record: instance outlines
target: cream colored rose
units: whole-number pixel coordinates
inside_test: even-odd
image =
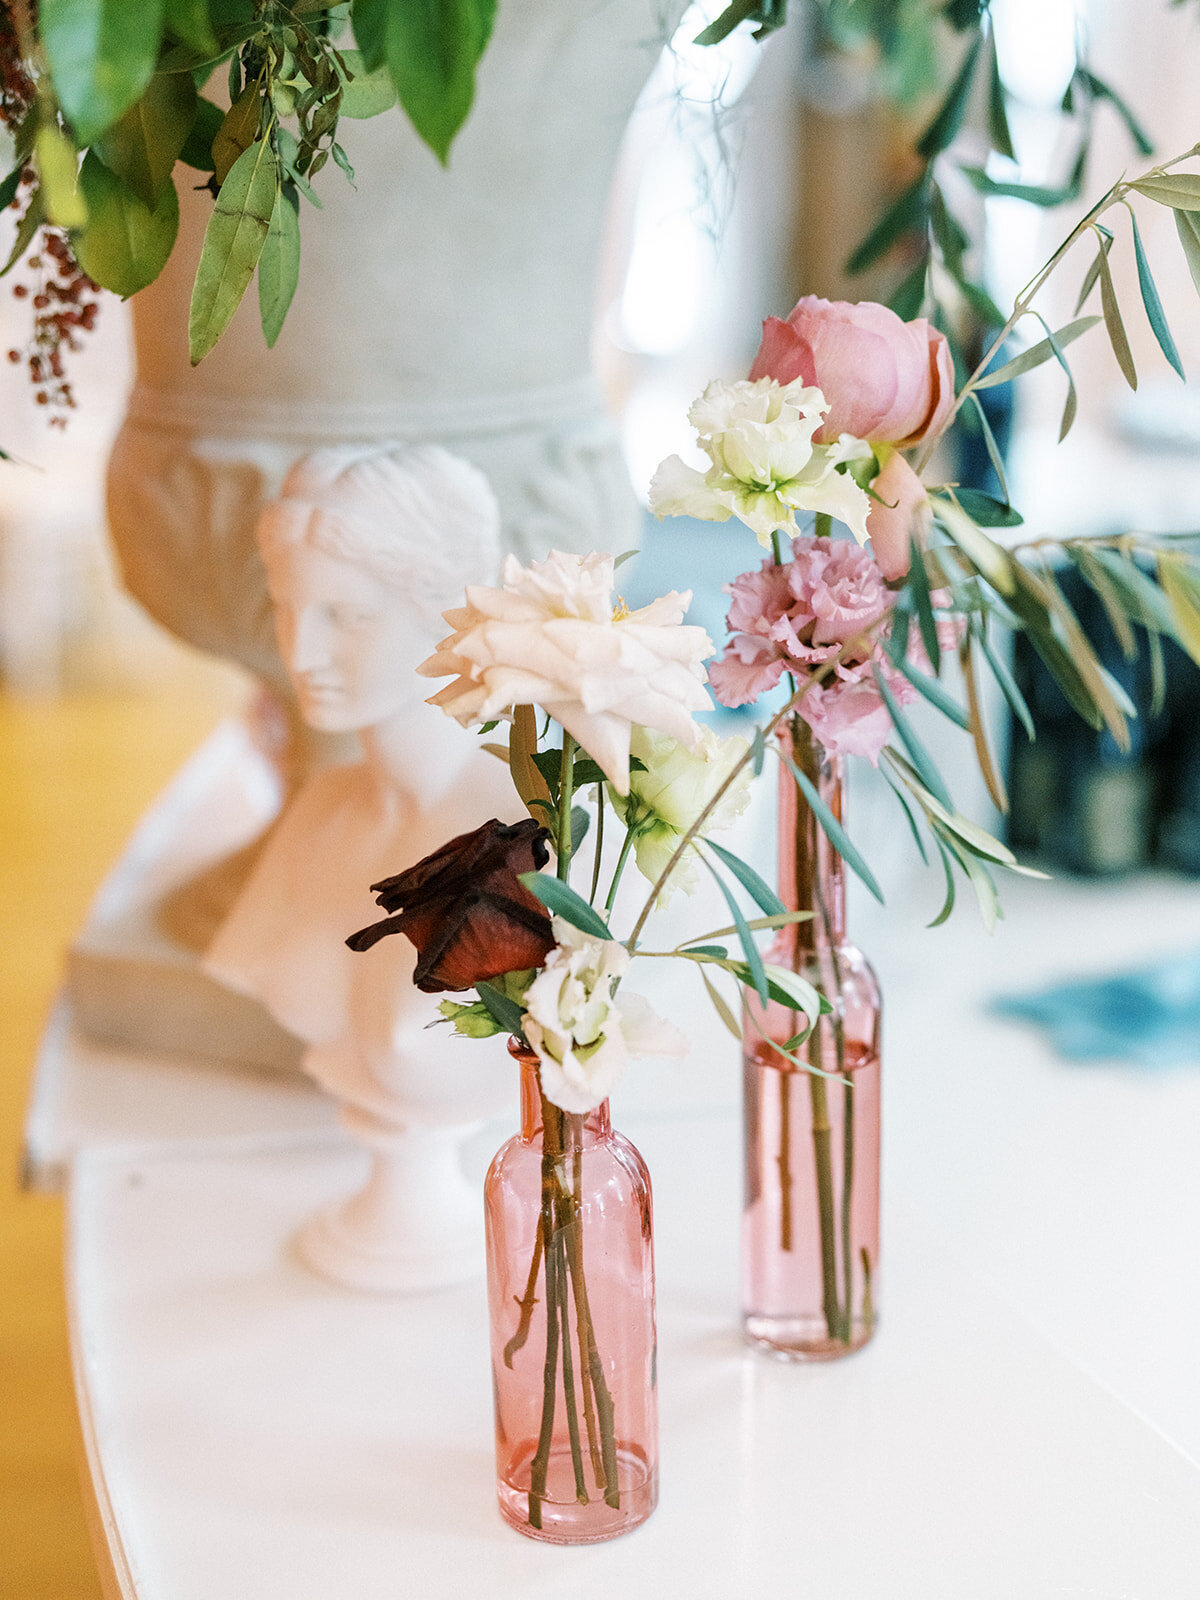
[[[593,937],[555,916],[553,924],[557,945],[526,991],[523,1031],[539,1058],[542,1088],[548,1099],[569,1113],[586,1113],[602,1103],[621,1076],[630,1056],[686,1054],[687,1041],[672,1025],[657,1017],[641,996],[623,995],[617,1003],[617,988],[628,969],[630,956],[617,941]]]
[[[659,733],[635,729],[631,752],[644,763],[644,770],[631,772],[629,797],[623,798],[609,791],[615,809],[633,834],[636,865],[648,882],[655,883],[688,830],[749,748],[746,740],[737,734],[720,740],[707,726],[698,745],[692,752]],[[752,772],[748,762],[712,813],[704,820],[699,838],[728,826],[747,809]],[[664,886],[657,903],[663,907],[675,891],[693,892],[698,876],[698,855],[690,845]]]
[[[547,560],[523,567],[509,555],[500,587],[468,586],[465,607],[444,613],[454,631],[418,669],[423,676],[456,678],[429,700],[466,726],[489,721],[524,703],[542,706],[595,759],[619,793],[627,793],[631,727],[639,725],[661,730],[691,749],[702,737],[692,713],[710,708],[702,663],[714,650],[702,628],[682,625],[691,592],[671,593],[632,613],[613,605],[614,560],[606,555],[576,556],[553,551]]]
[[[873,459],[870,446],[846,433],[830,444],[813,443],[829,408],[820,390],[799,381],[784,385],[763,377],[754,382],[710,383],[688,413],[700,447],[713,463],[705,474],[688,466],[676,454],[661,462],[650,485],[650,507],[656,516],[689,515],[705,520],[725,521],[733,514],[751,528],[765,546],[774,531],[797,532],[796,511],[826,512],[847,525],[861,544],[865,541],[870,497],[845,467]]]

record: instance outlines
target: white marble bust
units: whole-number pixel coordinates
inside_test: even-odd
[[[445,632],[441,611],[460,603],[465,583],[492,580],[499,562],[499,516],[487,481],[474,467],[433,445],[399,449],[341,447],[317,451],[299,461],[259,520],[259,541],[268,573],[280,649],[306,722],[322,732],[360,732],[364,760],[320,771],[307,780],[285,811],[205,959],[205,968],[225,984],[254,996],[307,1045],[305,1068],[343,1104],[344,1120],[377,1151],[398,1139],[411,1168],[413,1130],[454,1132],[506,1107],[514,1093],[504,1054],[429,1025],[437,1018],[436,1000],[413,987],[414,948],[400,937],[357,955],[345,947],[345,937],[378,916],[369,887],[492,817],[514,822],[524,813],[504,765],[480,749],[478,739],[424,701],[430,685],[413,670]],[[389,1220],[381,1212],[371,1224],[375,1239],[339,1249],[386,1255]],[[372,1280],[373,1268],[343,1270],[321,1259],[320,1268],[348,1281]],[[376,1171],[376,1188],[401,1181]]]

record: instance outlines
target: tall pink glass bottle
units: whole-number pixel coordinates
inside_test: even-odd
[[[565,1113],[542,1096],[536,1055],[510,1044],[521,1069],[521,1131],[501,1148],[492,1163],[485,1185],[488,1284],[496,1426],[497,1486],[501,1513],[512,1526],[529,1537],[559,1544],[596,1542],[619,1536],[645,1521],[657,1503],[656,1339],[651,1186],[646,1166],[632,1144],[611,1128],[607,1101],[585,1116]]]
[[[745,1200],[742,1231],[742,1317],[747,1340],[784,1360],[831,1360],[861,1347],[872,1336],[878,1316],[880,1110],[880,1000],[877,979],[862,953],[845,938],[843,865],[786,765],[781,763],[778,840],[779,895],[789,909],[813,911],[812,919],[782,930],[771,959],[794,969],[823,991],[834,1007],[803,1044],[794,1042],[805,1020],[781,1004],[750,1001],[745,1016],[744,1075]],[[843,810],[842,773],[798,718],[785,732],[788,753],[839,821]],[[820,1070],[824,1077],[787,1061],[784,1049]]]

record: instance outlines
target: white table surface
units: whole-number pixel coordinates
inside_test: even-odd
[[[534,1547],[502,1527],[491,1505],[491,1425],[482,1294],[477,1288],[431,1302],[361,1300],[320,1284],[283,1257],[289,1233],[326,1195],[349,1189],[357,1157],[339,1141],[330,1107],[304,1083],[99,1047],[81,1038],[65,1008],[47,1033],[27,1139],[30,1172],[44,1181],[77,1160],[71,1211],[72,1313],[81,1402],[113,1571],[129,1563],[120,1600],[371,1600],[374,1595],[551,1593],[726,1597],[780,1578],[785,1596],[837,1600],[1039,1600],[1040,1596],[1187,1600],[1200,1591],[1200,1400],[1195,1331],[1200,1324],[1200,1065],[1155,1071],[1118,1063],[1066,1064],[1037,1031],[988,1016],[988,997],[1061,979],[1119,972],[1200,947],[1200,886],[1167,878],[1105,883],[1003,881],[1007,920],[991,939],[967,905],[942,929],[925,932],[939,889],[898,865],[896,815],[855,801],[858,840],[890,891],[886,913],[852,889],[850,925],[879,968],[885,996],[883,1330],[864,1355],[813,1372],[780,1368],[742,1351],[736,1338],[737,1056],[692,987],[637,982],[698,1041],[688,1063],[639,1063],[615,1096],[616,1120],[639,1140],[654,1172],[659,1210],[664,1478],[662,1506],[645,1529],[613,1546],[571,1553]],[[478,1172],[508,1130],[495,1128],[471,1149]]]
[[[738,1140],[734,1118],[712,1114],[629,1126],[656,1175],[663,1492],[658,1513],[634,1536],[581,1551],[538,1546],[508,1530],[495,1510],[486,1322],[482,1285],[402,1300],[362,1298],[319,1283],[288,1257],[287,1238],[308,1207],[353,1182],[358,1156],[329,1144],[95,1151],[78,1160],[71,1196],[71,1297],[84,1426],[121,1600],[437,1600],[443,1596],[656,1600],[777,1594],[836,1600],[1185,1600],[1200,1573],[1200,1469],[1053,1349],[978,1281],[913,1211],[889,1207],[883,1325],[875,1342],[853,1360],[820,1369],[782,1366],[742,1348],[734,1331]]]

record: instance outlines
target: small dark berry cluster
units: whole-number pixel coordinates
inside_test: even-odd
[[[9,127],[16,127],[24,118],[35,98],[36,88],[24,58],[10,12],[10,6],[0,6],[0,122]]]
[[[65,232],[46,225],[41,231],[39,249],[25,263],[36,276],[35,284],[18,283],[13,289],[15,299],[31,298],[34,315],[31,338],[25,349],[9,349],[8,360],[14,364],[25,363],[38,405],[51,408],[50,426],[65,427],[66,413],[77,406],[71,384],[66,380],[65,353],[81,350],[81,334],[93,331],[99,311],[98,287],[79,267]]]

